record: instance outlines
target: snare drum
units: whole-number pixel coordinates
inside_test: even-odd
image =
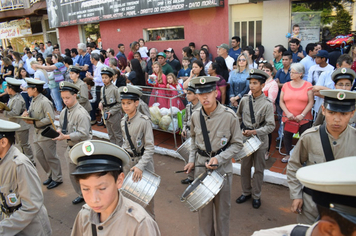
[[[134,182],[132,179],[133,173],[131,170],[129,173],[125,178],[122,186],[120,189],[121,194],[130,199],[138,203],[145,208],[147,206],[154,196],[159,186],[161,179],[158,175],[150,171],[146,170],[144,170],[142,174],[142,179],[138,182]]]
[[[258,150],[262,144],[262,143],[257,136],[253,135],[244,143],[244,145],[243,149],[239,152],[235,158],[236,161],[240,160],[245,157],[249,156]]]
[[[186,161],[187,163],[189,159],[190,150],[191,146],[191,138],[189,138],[177,149],[177,153],[179,153]]]
[[[181,198],[181,202],[185,202],[191,211],[197,211],[208,204],[219,192],[223,186],[224,179],[225,175],[221,176],[216,170],[211,172],[205,172],[199,175],[187,188],[183,194]]]

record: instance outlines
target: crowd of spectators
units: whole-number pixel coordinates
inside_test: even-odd
[[[299,37],[291,38],[286,46],[278,44],[273,48],[273,60],[266,61],[265,48],[260,44],[256,47],[248,46],[241,48],[239,36],[233,36],[231,40],[231,46],[224,43],[216,46],[217,57],[213,59],[213,53],[209,52],[209,47],[205,44],[198,49],[193,41],[187,46],[180,49],[178,55],[181,59],[177,57],[175,50],[171,47],[165,50],[159,51],[155,48],[148,48],[142,38],[129,44],[130,51],[125,53],[125,44],[119,43],[117,49],[111,48],[104,50],[98,48],[94,42],[87,44],[79,43],[77,48],[65,49],[62,55],[58,45],[52,46],[51,42],[36,44],[33,50],[28,47],[24,48],[23,52],[16,52],[10,47],[2,51],[1,62],[0,101],[6,103],[9,98],[6,92],[6,77],[13,77],[20,79],[31,77],[45,81],[44,88],[48,91],[47,95],[54,103],[58,115],[64,106],[59,93],[59,82],[64,81],[71,81],[68,70],[70,65],[76,65],[81,68],[80,79],[84,80],[88,87],[90,101],[92,105],[91,118],[94,125],[100,94],[100,90],[103,85],[100,73],[101,68],[106,65],[112,68],[116,73],[112,81],[118,87],[128,84],[152,87],[152,96],[148,102],[150,106],[158,102],[161,107],[170,107],[169,101],[161,97],[176,96],[183,93],[192,79],[199,76],[215,76],[221,78],[217,84],[218,101],[236,111],[242,97],[249,94],[249,82],[247,78],[251,69],[260,69],[264,71],[270,76],[264,85],[263,92],[273,103],[274,111],[280,122],[277,141],[282,139],[288,155],[281,161],[287,162],[292,148],[292,134],[284,130],[281,124],[291,120],[295,121],[300,125],[299,134],[311,126],[312,120],[316,117],[324,98],[317,93],[321,88],[332,88],[331,74],[336,66],[335,54],[322,49],[322,44],[318,43],[307,44],[304,51]],[[356,46],[351,46],[348,58],[351,64],[350,68],[356,70]],[[24,86],[22,93],[28,107],[31,98],[27,94]],[[182,104],[186,104],[186,100],[180,100],[179,106],[183,109]],[[345,62],[341,67],[350,65]],[[277,146],[283,142],[277,142]]]

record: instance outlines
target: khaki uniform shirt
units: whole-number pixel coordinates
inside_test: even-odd
[[[35,167],[32,164],[28,158],[18,150],[15,146],[11,146],[4,158],[0,159],[0,192],[2,196],[0,196],[0,204],[4,205],[3,201],[5,201],[8,207],[15,207],[20,206],[17,210],[7,215],[1,212],[0,219],[0,235],[39,236],[44,236],[51,235],[51,229],[47,211],[43,203],[43,197],[40,180]]]
[[[14,94],[16,95],[10,95],[10,100],[9,98],[8,107],[12,110],[8,111],[4,110],[4,115],[10,119],[8,120],[19,124],[20,126],[21,124],[21,128],[16,131],[22,131],[30,129],[31,126],[28,124],[22,119],[17,118],[13,118],[13,116],[21,116],[22,114],[26,109],[26,105],[24,100],[21,94],[19,93]]]
[[[313,126],[322,125],[324,122],[325,124],[325,117],[322,113],[322,107],[320,107],[318,114],[313,124]],[[349,120],[349,125],[354,128],[356,128],[356,112],[355,112],[353,117]]]
[[[35,129],[34,142],[37,142],[51,140],[50,138],[47,138],[41,135],[42,130],[51,124],[50,120],[47,114],[48,111],[53,121],[54,117],[55,118],[53,105],[43,94],[39,94],[37,97],[33,97],[29,109],[29,116],[33,118],[35,118],[39,120],[34,122]]]
[[[122,108],[121,109],[121,104],[120,95],[117,87],[111,83],[108,86],[104,85],[101,89],[101,103],[103,104],[104,112],[110,112],[111,115],[114,115],[119,112]],[[103,97],[104,95],[103,91],[105,87],[105,95],[107,104],[105,104]],[[110,105],[111,104],[116,104],[112,106],[106,106],[105,108],[105,105]]]
[[[151,116],[148,105],[141,99],[139,99],[139,105],[137,109],[139,111],[144,115],[145,115],[149,118],[151,118]]]
[[[290,236],[292,230],[298,225],[296,224],[293,225],[289,225],[281,227],[278,227],[270,229],[262,230],[254,232],[252,236]],[[305,235],[306,236],[311,236],[313,231],[317,224],[318,223],[316,223],[311,226],[310,226]],[[305,226],[307,226],[306,224]]]
[[[89,236],[93,235],[92,232],[92,225],[93,223],[96,227],[98,235],[111,235],[138,236],[159,236],[160,232],[157,224],[141,206],[120,194],[119,195],[119,200],[117,206],[114,211],[105,222],[100,222],[99,215],[95,212],[86,204],[82,208],[78,214],[74,223],[71,235],[76,236],[82,235]]]
[[[203,110],[203,107],[199,108],[193,112],[191,119],[191,149],[189,157],[189,162],[198,165],[204,165],[209,158],[209,157],[202,156],[197,153],[197,149],[206,150],[200,121],[200,110],[202,110],[208,132],[208,134],[213,152],[215,152],[227,145],[229,145],[226,150],[215,156],[217,158],[219,166],[217,170],[220,174],[232,173],[232,164],[231,159],[243,148],[242,137],[242,133],[240,129],[240,125],[236,115],[231,109],[224,106],[217,102],[217,107],[208,117]],[[205,171],[205,168],[195,168],[195,176],[198,176]]]
[[[76,83],[73,83],[80,88],[80,91],[79,96],[80,94],[78,101],[87,111],[88,112],[90,112],[92,109],[92,107],[89,101],[88,96],[88,91],[87,84],[80,79],[78,79]]]
[[[136,113],[130,120],[126,114],[121,121],[121,127],[124,139],[123,145],[122,147],[133,156],[133,152],[129,143],[125,130],[125,122],[127,121],[128,128],[131,139],[137,153],[141,153],[142,148],[144,148],[144,152],[142,157],[130,158],[130,169],[134,166],[138,168],[143,171],[145,169],[149,170],[154,172],[154,164],[153,160],[154,148],[154,139],[153,135],[152,124],[150,120],[147,116],[142,114],[137,110]]]
[[[63,109],[60,115],[59,121],[61,129],[63,126],[64,116],[67,109],[68,109],[67,117],[68,121],[67,126],[67,134],[69,134],[71,140],[67,140],[68,145],[71,147],[78,143],[82,141],[89,140],[91,140],[92,136],[92,132],[91,125],[90,121],[91,119],[87,111],[77,102],[73,107],[69,108],[67,108],[67,107]]]
[[[307,165],[311,165],[326,162],[325,156],[323,150],[320,136],[319,131],[320,126],[316,126],[306,130],[302,135],[299,140],[293,151],[288,163],[287,168],[287,177],[290,191],[290,195],[291,199],[302,199],[302,185],[296,177],[296,173],[298,169],[302,167],[305,161]],[[356,148],[355,144],[356,136],[356,130],[348,125],[347,128],[340,134],[338,139],[336,139],[331,135],[326,130],[335,159],[356,155]]]
[[[253,109],[255,117],[255,122],[256,123],[252,124],[249,104],[249,96],[253,95],[246,95],[242,98],[238,107],[237,114],[239,121],[243,123],[246,127],[251,129],[256,130],[258,138],[263,142],[262,146],[259,148],[264,149],[268,148],[268,134],[274,132],[275,124],[273,104],[263,93],[256,98],[252,98]]]
[[[201,104],[198,100],[198,103],[194,105],[191,103],[187,104],[186,107],[186,111],[183,122],[183,132],[185,129],[185,132],[187,128],[190,129],[191,121],[191,117],[193,112],[199,108],[201,108]]]

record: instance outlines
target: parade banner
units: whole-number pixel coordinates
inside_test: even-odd
[[[292,23],[291,32],[293,29],[293,25],[297,24],[300,28],[300,33],[302,37],[301,45],[302,45],[305,50],[307,44],[312,43],[320,42],[321,17],[321,12],[293,12],[292,15]]]
[[[188,10],[220,6],[220,7],[224,6],[224,0],[91,0],[87,1],[79,0],[47,0],[47,9],[50,27],[53,28],[74,25],[92,23],[109,20],[133,17],[171,12]]]
[[[1,23],[0,24],[0,39],[13,38],[17,37],[21,37],[32,34],[30,20],[29,18],[22,18],[24,19],[15,20],[7,22]]]

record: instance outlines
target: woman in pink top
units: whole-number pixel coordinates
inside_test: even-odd
[[[167,89],[167,81],[166,77],[163,73],[162,71],[162,67],[160,63],[156,61],[155,63],[154,61],[152,68],[153,70],[153,74],[149,76],[147,83],[149,85],[154,87],[163,88]],[[155,103],[160,103],[159,109],[160,108],[169,108],[169,105],[168,98],[163,98],[163,97],[167,97],[167,90],[156,89],[152,89],[151,95],[162,96],[162,97],[157,97],[151,96],[149,101],[149,105],[150,107]]]
[[[281,90],[280,99],[280,106],[283,111],[283,115],[282,120],[284,123],[288,120],[292,120],[298,122],[300,126],[299,129],[300,136],[304,131],[310,127],[312,118],[311,109],[313,105],[314,101],[313,92],[308,88],[312,87],[312,84],[302,79],[305,72],[304,66],[300,63],[294,63],[291,65],[290,78],[291,76],[291,81],[284,84]],[[282,162],[288,162],[290,156],[290,152],[292,145],[293,133],[288,132],[284,130],[284,135],[283,139],[285,146],[287,155],[282,159]]]
[[[270,77],[266,80],[265,85],[262,90],[266,97],[267,97],[271,100],[273,104],[274,111],[275,113],[276,109],[275,103],[279,90],[278,84],[277,83],[273,78],[272,74],[273,72],[273,68],[271,64],[269,63],[265,63],[262,70],[268,74],[269,76]],[[267,152],[265,154],[265,160],[268,160],[269,158],[269,154],[272,138],[272,133],[270,133],[269,135],[268,133],[269,143],[269,144]]]

